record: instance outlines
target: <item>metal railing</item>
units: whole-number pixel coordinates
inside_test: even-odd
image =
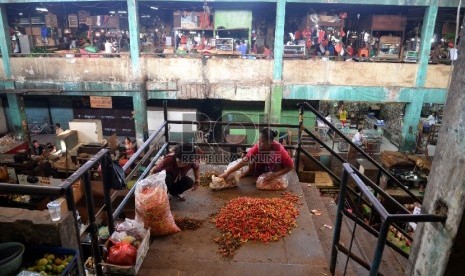
[[[248,128],[273,127],[293,129],[298,130],[297,145],[284,146],[295,151],[295,168],[298,173],[301,154],[314,161],[318,166],[329,174],[340,183],[340,192],[331,263],[331,268],[334,273],[336,252],[333,250],[338,249],[368,269],[377,271],[385,243],[403,256],[407,256],[401,249],[386,240],[386,227],[392,226],[407,237],[411,239],[397,223],[408,221],[442,221],[446,218],[433,215],[411,215],[407,209],[379,187],[379,180],[382,172],[394,180],[400,187],[406,189],[392,175],[363,151],[355,145],[311,106],[307,103],[299,104],[299,124],[275,124],[244,122],[186,121],[168,120],[167,102],[164,101],[164,123],[154,132],[150,136],[123,167],[124,172],[129,171],[125,180],[132,180],[143,164],[149,163],[138,177],[136,183],[126,194],[119,205],[113,210],[113,202],[118,195],[118,190],[112,193],[111,186],[113,174],[111,157],[109,149],[102,149],[67,179],[58,187],[50,187],[31,185],[15,185],[0,183],[0,193],[10,193],[52,196],[56,197],[66,195],[68,207],[73,213],[80,253],[82,256],[81,239],[73,193],[72,184],[81,179],[84,185],[89,224],[87,229],[91,236],[92,254],[96,264],[100,264],[102,259],[98,241],[97,217],[105,211],[110,234],[114,231],[114,221],[119,217],[134,194],[138,181],[144,179],[161,156],[168,151],[168,146],[177,143],[170,140],[169,124],[180,124],[224,126],[239,126]],[[320,138],[305,127],[303,117],[305,107],[309,109],[330,128],[379,169],[378,179],[376,184],[363,175],[338,154],[323,142]],[[359,225],[370,233],[379,238],[377,251],[374,262],[371,266],[367,264],[360,258],[351,253],[351,248],[347,249],[339,244],[342,216],[343,214],[355,221],[355,225]],[[302,136],[304,132],[325,148],[336,158],[343,163],[344,171],[342,178],[338,176],[302,147]],[[354,214],[347,211],[344,207],[346,200],[351,201],[352,197],[358,199],[358,205],[362,202],[370,206],[371,210],[377,211],[383,221],[383,227],[381,233],[359,218],[356,204],[352,201],[350,206],[354,206]],[[96,212],[93,200],[90,170],[99,164],[102,168],[102,173],[104,193],[104,206]],[[197,146],[224,147],[248,147],[252,145],[244,143],[228,143],[217,142],[213,143],[193,143]],[[386,211],[377,198],[378,194],[394,205],[402,215],[390,214]],[[347,185],[349,174],[355,181],[358,187],[352,188]],[[97,265],[96,269],[97,275],[103,275],[102,267]],[[374,195],[367,189],[366,184],[374,190]],[[422,201],[412,194],[414,199],[420,202]],[[356,192],[358,188],[362,193]],[[405,190],[410,195],[411,191]]]
[[[412,200],[422,204],[422,200],[409,190],[396,178],[380,164],[354,143],[314,108],[309,103],[300,103],[299,108],[299,137],[296,151],[298,156],[302,154],[311,160],[330,175],[335,181],[339,182],[339,193],[337,215],[335,224],[332,251],[330,263],[330,270],[334,275],[335,271],[338,250],[347,255],[347,261],[344,271],[345,275],[349,258],[353,259],[363,267],[370,271],[370,275],[377,275],[385,244],[401,256],[408,258],[409,254],[387,239],[388,227],[392,227],[411,242],[413,238],[404,230],[403,223],[410,222],[443,222],[446,218],[442,216],[426,214],[413,215],[400,203],[380,187],[380,180],[382,175],[386,175],[393,184],[404,191]],[[305,108],[309,110],[347,143],[362,156],[378,169],[378,173],[375,183],[362,173],[323,141],[319,137],[304,126],[303,121]],[[309,153],[302,147],[300,137],[302,133],[307,134],[334,157],[342,163],[343,173],[341,178]],[[375,255],[370,265],[362,258],[352,253],[352,246],[355,236],[355,230],[358,225],[378,239]],[[355,222],[354,224],[349,249],[339,243],[343,215]],[[364,220],[360,211],[361,202],[370,208],[370,215],[368,223]],[[380,232],[373,227],[374,219],[379,219],[382,223]],[[383,206],[382,201],[390,205],[396,213],[391,215]],[[348,185],[349,175],[357,184],[353,187]],[[351,211],[347,210],[346,206],[350,207]],[[301,157],[296,157],[297,161]],[[371,192],[368,187],[372,188]]]
[[[409,196],[417,202],[422,204],[422,200],[405,187],[402,183],[380,164],[377,162],[368,154],[359,147],[352,142],[348,137],[332,124],[321,114],[313,107],[308,103],[307,102],[298,104],[300,111],[302,119],[305,108],[309,110],[340,137],[346,142],[354,149],[365,158],[373,165],[378,169],[380,174],[378,177],[378,186],[379,184],[379,180],[382,174],[386,175],[393,183],[397,187],[401,189]],[[344,163],[345,161],[343,158],[333,150],[331,149],[322,141],[307,129],[303,130],[314,139],[321,145],[327,149],[330,153]]]
[[[96,264],[96,275],[103,275],[102,266],[102,256],[98,240],[98,228],[97,219],[102,212],[106,213],[106,223],[109,229],[110,234],[114,232],[115,228],[115,220],[119,217],[135,191],[136,185],[131,188],[114,211],[112,205],[119,192],[111,190],[113,179],[112,161],[109,149],[102,149],[58,186],[16,185],[4,183],[0,183],[0,193],[51,196],[49,197],[56,198],[65,195],[68,209],[73,215],[79,254],[81,261],[83,258],[83,253],[81,241],[81,230],[78,225],[77,210],[74,200],[74,194],[72,186],[75,182],[81,180],[84,186],[84,196],[87,208],[88,224],[85,230],[91,235],[91,243],[92,255]],[[123,167],[124,172],[131,169],[126,178],[127,181],[132,179],[141,166],[145,162],[156,152],[155,156],[151,159],[149,164],[137,179],[140,180],[146,177],[152,167],[165,151],[168,147],[167,141],[158,147],[166,124],[166,120],[147,140],[128,161]],[[90,170],[101,164],[102,174],[102,182],[104,194],[104,206],[96,213],[93,195]],[[83,261],[79,262],[79,270],[84,273]],[[144,155],[141,160],[137,161],[140,155]]]
[[[364,177],[361,179],[362,174],[356,170],[348,163],[344,163],[337,208],[332,247],[330,265],[330,272],[335,273],[338,251],[345,253],[347,258],[344,274],[350,257],[368,270],[370,276],[378,275],[385,245],[395,248],[397,247],[387,240],[389,229],[395,223],[420,222],[443,222],[447,219],[445,216],[429,214],[411,214],[399,203],[392,198],[384,191],[378,187],[375,183]],[[358,211],[354,214],[350,212],[344,207],[347,196],[348,182],[349,178],[353,179],[360,192],[357,198],[357,207],[360,207],[362,198],[371,204],[372,210],[376,211],[381,219],[381,223],[380,232],[365,224],[362,219],[358,215]],[[366,263],[362,258],[351,252],[356,229],[357,225],[361,226],[370,233],[374,235],[378,238],[377,244],[371,264]],[[349,249],[340,243],[340,237],[342,225],[342,220],[344,215],[351,219],[355,222],[352,233]],[[392,214],[388,212],[377,197],[367,188],[369,186],[377,191],[379,195],[390,201],[396,206],[399,213]]]

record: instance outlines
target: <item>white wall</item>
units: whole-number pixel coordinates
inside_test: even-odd
[[[148,117],[148,127],[149,133],[156,131],[160,127],[164,120],[163,115],[163,110],[158,107],[148,107],[147,115]],[[168,120],[182,120],[197,121],[197,110],[195,109],[180,108],[174,109],[171,108],[168,112]],[[190,125],[170,124],[170,132],[183,132],[185,133],[197,131],[197,125]]]

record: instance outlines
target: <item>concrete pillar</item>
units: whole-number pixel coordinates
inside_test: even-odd
[[[14,132],[14,134],[22,137],[31,144],[26,115],[23,96],[16,94],[7,94],[7,99],[9,108],[7,113],[9,124],[10,129]]]
[[[407,103],[405,111],[401,137],[402,137],[400,146],[399,150],[404,152],[409,151],[414,151],[416,146],[416,139],[415,132],[417,131],[420,118],[421,118],[421,112],[424,100],[424,93],[421,91],[417,91],[413,97],[412,102]]]
[[[431,5],[426,8],[423,23],[421,34],[420,49],[417,73],[415,84],[416,87],[424,87],[427,75],[431,44],[431,40],[433,37],[437,14],[438,12],[438,0],[432,0]],[[413,101],[407,104],[402,131],[402,141],[400,147],[400,151],[414,151],[416,142],[414,133],[413,132],[417,130],[418,124],[421,117],[421,112],[424,101],[424,93],[420,94],[419,90],[413,97]]]
[[[418,224],[415,234],[406,275],[427,275],[431,276],[442,275],[464,275],[465,245],[465,206],[464,202],[465,194],[465,108],[465,94],[462,89],[465,85],[465,55],[459,55],[454,67],[450,86],[445,105],[443,118],[431,171],[425,193],[422,209],[422,213],[434,214],[438,213],[447,215],[446,223],[422,223]],[[461,39],[458,48],[459,53],[465,53],[465,41]],[[461,37],[465,37],[465,29],[461,29]]]
[[[5,77],[7,79],[11,79],[12,75],[9,53],[11,53],[11,40],[9,34],[9,28],[6,11],[6,7],[5,4],[0,4],[0,48],[2,55],[2,59]]]
[[[137,146],[141,146],[148,136],[148,132],[147,109],[147,93],[145,89],[141,89],[141,92],[134,92],[133,97],[134,118]]]
[[[282,84],[273,84],[270,102],[270,109],[269,122],[272,123],[280,123],[281,114],[282,112],[282,108],[283,90],[284,88]]]
[[[286,1],[284,0],[277,0],[276,21],[275,33],[274,54],[273,81],[281,81],[282,79],[283,62],[284,42],[284,33]]]
[[[277,0],[276,23],[275,32],[274,55],[273,78],[273,83],[269,99],[270,106],[268,118],[270,123],[279,123],[281,115],[281,105],[283,94],[282,74],[283,70],[284,35],[285,15],[286,4],[286,0]]]
[[[417,87],[424,87],[426,81],[428,66],[430,55],[431,41],[433,37],[438,9],[438,0],[432,0],[430,6],[426,7],[421,34],[420,49],[419,55],[418,68],[415,85]]]
[[[138,79],[141,75],[140,52],[140,45],[139,22],[139,17],[138,0],[127,0],[128,15],[129,27],[130,49],[132,76],[134,79]]]

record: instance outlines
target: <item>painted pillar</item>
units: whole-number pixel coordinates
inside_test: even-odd
[[[133,99],[134,119],[136,136],[137,146],[141,146],[148,136],[148,132],[147,109],[147,92],[145,89],[141,89],[141,91],[133,93]]]
[[[9,127],[10,129],[16,136],[20,136],[30,143],[31,143],[29,133],[26,116],[24,101],[23,96],[18,94],[8,93],[7,96],[8,106],[7,117],[8,115]]]
[[[286,6],[286,0],[277,0],[276,22],[274,52],[273,82],[270,98],[269,122],[274,123],[280,123],[281,112],[282,110],[281,105],[283,97],[283,91],[284,87],[282,82],[283,68],[284,39],[285,12]]]
[[[6,11],[6,7],[5,4],[0,4],[0,48],[2,55],[2,60],[3,64],[4,72],[6,79],[11,79],[12,75],[10,60],[9,54],[11,51],[11,42],[9,34],[9,28]]]
[[[130,49],[131,62],[132,74],[134,79],[138,79],[141,75],[140,52],[140,45],[139,22],[139,17],[138,0],[127,0],[128,15],[129,27]]]
[[[431,40],[433,37],[438,9],[438,0],[432,0],[431,5],[426,8],[423,23],[421,34],[420,49],[418,66],[415,84],[416,87],[424,87],[426,81],[428,66],[431,44]],[[421,117],[421,112],[424,101],[424,94],[420,89],[412,96],[412,102],[407,104],[404,118],[404,122],[402,130],[402,142],[400,146],[400,151],[414,151],[416,146],[415,136],[414,134],[417,130],[419,121]]]
[[[465,122],[464,117],[465,95],[463,91],[465,80],[463,73],[465,69],[465,55],[460,55],[455,63],[451,82],[446,102],[436,150],[424,197],[421,214],[434,214],[447,215],[446,223],[419,223],[416,229],[405,275],[426,275],[430,276],[449,275],[464,275],[465,245],[465,206],[464,202],[465,194],[465,172],[464,168],[465,162]],[[459,53],[465,53],[465,41],[461,40],[458,46]],[[461,37],[465,37],[465,29],[461,29]]]
[[[415,87],[424,87],[426,81],[428,66],[429,59],[430,57],[431,41],[433,37],[438,9],[438,0],[432,0],[430,6],[427,7],[425,12],[421,34],[420,49],[419,56],[418,69],[417,73]]]
[[[411,103],[406,103],[406,108],[404,116],[402,131],[402,137],[400,147],[400,151],[414,151],[416,146],[416,133],[418,129],[418,125],[421,117],[421,112],[424,100],[424,94],[421,90],[414,93]]]

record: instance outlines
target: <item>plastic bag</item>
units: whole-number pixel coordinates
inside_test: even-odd
[[[126,232],[119,232],[115,231],[110,237],[110,239],[114,242],[120,242],[125,238],[128,236]]]
[[[109,251],[107,258],[107,262],[111,264],[123,266],[130,266],[135,265],[137,256],[137,249],[132,245],[128,243],[122,242],[118,242],[110,246]]]
[[[144,227],[144,224],[135,220],[127,219],[126,217],[125,221],[117,225],[116,230],[116,231],[121,232],[126,232],[128,236],[132,236],[138,239],[143,239],[144,235],[145,235],[146,231]]]
[[[272,174],[272,172],[268,172],[259,176],[256,182],[256,185],[257,189],[264,190],[274,190],[272,191],[279,190],[283,190],[287,188],[288,187],[288,183],[287,174],[285,174],[281,176],[275,178],[270,181],[266,181],[265,178],[271,174]]]
[[[241,170],[238,170],[230,175],[227,179],[222,178],[214,176],[212,176],[212,181],[210,184],[210,189],[214,190],[218,190],[230,188],[235,187],[239,184],[241,174]],[[226,170],[227,170],[235,165],[242,160],[237,160],[233,162],[232,162],[228,165]]]
[[[170,210],[169,200],[167,191],[167,187],[165,183],[166,173],[167,172],[163,171],[162,172],[152,175],[141,181],[136,184],[135,196],[136,216],[136,220],[144,223],[145,226],[151,228],[151,235],[167,235],[179,232],[181,231],[176,225]]]

